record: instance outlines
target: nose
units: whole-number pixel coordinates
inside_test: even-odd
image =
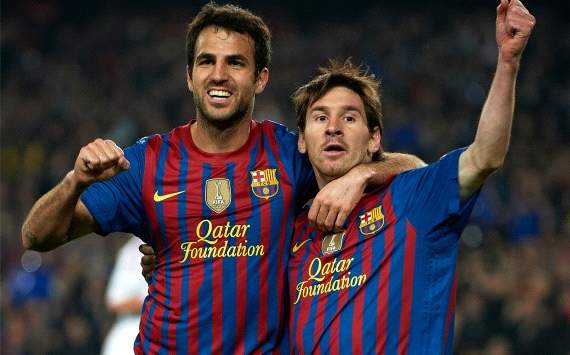
[[[333,117],[334,118],[330,118],[327,122],[326,131],[325,130],[326,135],[331,136],[335,136],[342,135],[342,128],[340,122],[340,120]]]
[[[226,81],[228,77],[228,74],[227,69],[225,63],[219,61],[213,66],[213,71],[211,75],[211,80],[212,80],[217,83]]]

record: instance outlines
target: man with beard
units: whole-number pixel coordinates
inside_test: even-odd
[[[482,111],[475,139],[469,147],[455,150],[429,166],[402,173],[381,186],[367,191],[347,219],[346,228],[336,233],[325,233],[309,226],[308,212],[300,213],[295,222],[295,230],[288,269],[290,319],[288,340],[291,353],[361,354],[378,353],[446,353],[452,353],[457,272],[456,267],[457,243],[474,205],[480,188],[488,176],[503,164],[507,152],[513,116],[515,84],[522,54],[535,23],[535,19],[519,0],[502,0],[497,10],[496,35],[499,52],[495,76]],[[383,131],[379,85],[373,76],[347,62],[321,69],[321,74],[297,90],[293,96],[300,131],[298,149],[309,156],[320,190],[358,165],[382,159],[381,139]],[[154,257],[151,247],[142,247],[143,275],[148,276],[154,268]]]
[[[307,214],[301,214],[296,221],[290,262],[288,267],[291,315],[289,324],[291,352],[302,354],[322,353],[327,354],[452,354],[457,275],[456,262],[459,237],[468,220],[480,188],[488,176],[503,164],[508,148],[513,116],[515,85],[522,54],[535,23],[535,19],[519,0],[501,0],[496,15],[496,40],[499,51],[495,75],[480,117],[479,124],[473,143],[466,148],[454,150],[429,166],[402,173],[383,186],[367,192],[348,217],[345,231],[330,234],[315,230],[309,226]],[[308,153],[320,189],[360,164],[376,160],[381,153],[382,121],[378,82],[365,72],[346,63],[327,68],[293,95],[300,132],[299,151]]]
[[[255,96],[263,91],[269,79],[270,37],[268,29],[260,18],[238,7],[208,4],[194,17],[187,34],[187,83],[194,96],[197,118],[167,133],[145,137],[124,151],[110,140],[98,139],[81,148],[73,168],[60,183],[35,203],[21,229],[24,248],[47,251],[93,231],[103,236],[116,231],[133,233],[157,250],[157,267],[146,298],[135,348],[137,355],[170,351],[185,353],[269,352],[281,345],[287,353],[287,343],[282,341],[286,325],[286,269],[294,219],[299,207],[317,191],[311,168],[306,158],[295,150],[297,137],[284,127],[269,121],[257,122],[252,118]],[[315,199],[311,212],[313,224],[328,230],[341,226],[369,183],[382,183],[386,177],[418,164],[414,157],[391,156],[379,163],[357,166],[342,179],[329,184]]]

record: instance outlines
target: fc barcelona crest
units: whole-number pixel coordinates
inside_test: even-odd
[[[276,171],[278,169],[266,169],[262,170],[255,170],[250,172],[252,178],[251,183],[251,188],[254,195],[260,198],[268,199],[274,196],[278,193],[279,189],[279,182],[277,178]]]
[[[384,215],[382,211],[382,206],[377,206],[371,210],[359,216],[360,218],[360,223],[359,228],[362,234],[367,235],[371,235],[376,233],[383,227],[384,223]]]
[[[322,243],[321,248],[323,255],[331,254],[338,251],[342,249],[345,233],[341,231],[340,233],[330,234],[326,235],[323,239]]]
[[[217,178],[213,179],[208,179],[205,184],[205,201],[207,206],[213,211],[217,213],[220,213],[226,209],[230,205],[231,201],[231,185],[229,180],[224,178]]]

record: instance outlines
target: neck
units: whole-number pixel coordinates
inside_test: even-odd
[[[357,161],[351,165],[341,168],[332,170],[328,170],[329,175],[324,173],[319,169],[317,169],[315,165],[311,162],[317,183],[320,190],[324,188],[327,184],[350,173],[354,168],[360,165],[369,163],[372,161],[370,152],[368,154]],[[358,175],[363,176],[360,172]]]
[[[251,125],[251,116],[245,116],[249,118],[241,119],[237,124],[226,127],[218,127],[211,124],[206,120],[198,117],[196,121],[192,124],[190,128],[192,139],[195,145],[202,150],[208,153],[225,153],[235,151],[244,145],[248,141]]]
[[[316,169],[313,171],[315,172],[315,176],[319,190],[321,190],[330,182],[334,180],[339,177],[332,177],[321,174],[316,171]]]

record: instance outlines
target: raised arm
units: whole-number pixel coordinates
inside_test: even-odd
[[[496,29],[496,38],[499,50],[497,66],[494,78],[481,114],[477,131],[474,141],[462,154],[459,161],[459,176],[460,194],[463,200],[472,195],[482,184],[486,178],[503,164],[508,148],[514,109],[514,100],[516,79],[522,54],[535,23],[535,19],[519,0],[502,0],[497,8]]]
[[[309,221],[315,227],[321,230],[329,231],[336,230],[341,230],[347,217],[359,201],[366,187],[373,186],[379,186],[385,183],[389,178],[402,172],[426,165],[422,160],[413,155],[398,153],[383,153],[383,161],[361,164],[356,166],[343,176],[329,183],[321,189],[314,199],[308,214]]]
[[[24,248],[42,251],[49,251],[76,238],[95,231],[96,223],[88,210],[79,199],[82,192],[93,183],[111,178],[129,167],[129,163],[125,157],[123,152],[113,141],[98,139],[82,148],[75,162],[74,170],[70,171],[61,182],[43,196],[34,204],[22,226],[22,241]]]

